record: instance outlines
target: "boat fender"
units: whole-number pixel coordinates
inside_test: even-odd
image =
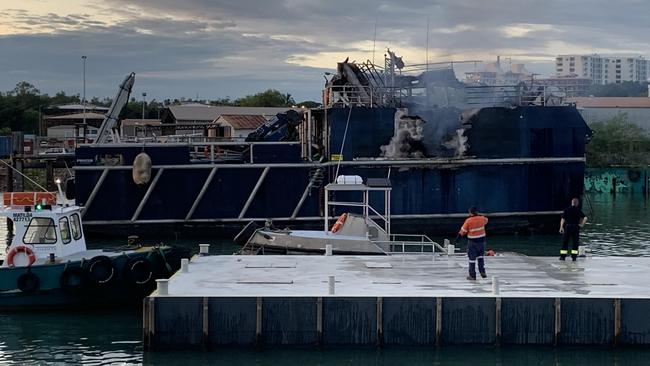
[[[258,226],[254,221],[250,221],[235,237],[233,240],[237,245],[242,246],[246,245],[258,228]]]
[[[343,213],[338,219],[334,225],[333,226],[331,230],[332,233],[336,233],[337,232],[341,229],[344,224],[346,220],[348,215],[347,213]]]
[[[136,156],[133,163],[133,168],[132,175],[134,183],[138,185],[143,185],[148,184],[151,178],[152,162],[150,157],[146,153],[142,152]]]
[[[89,260],[86,264],[85,270],[87,278],[93,283],[99,285],[103,285],[107,284],[114,279],[115,275],[115,269],[112,261],[109,257],[105,256],[96,256]]]
[[[39,286],[39,279],[37,275],[31,272],[27,272],[20,275],[17,280],[17,286],[19,290],[25,293],[31,293],[37,290]]]
[[[126,264],[124,268],[124,272],[125,276],[129,283],[136,285],[145,285],[151,282],[154,276],[152,269],[151,264],[146,258],[131,258]]]
[[[60,287],[66,292],[71,293],[75,293],[79,291],[84,287],[86,278],[84,271],[81,267],[67,267],[62,273],[59,280]]]
[[[10,249],[6,257],[8,267],[15,267],[14,262],[15,256],[19,253],[23,253],[28,256],[29,262],[27,267],[31,266],[36,260],[35,252],[30,248],[24,245],[20,245]]]

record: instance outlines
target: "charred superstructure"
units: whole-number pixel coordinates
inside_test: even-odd
[[[338,64],[337,73],[329,78],[323,92],[323,106],[298,115],[293,112],[278,115],[243,141],[213,141],[203,138],[174,143],[99,144],[77,148],[77,201],[86,205],[86,223],[98,228],[120,225],[163,225],[167,227],[203,226],[240,228],[247,221],[271,219],[283,225],[300,226],[321,221],[325,213],[321,198],[325,184],[334,181],[337,175],[358,175],[369,178],[389,178],[393,188],[391,202],[394,225],[429,232],[450,232],[471,205],[491,216],[491,228],[509,230],[525,227],[543,227],[547,221],[556,221],[556,216],[569,199],[582,193],[585,142],[590,132],[575,107],[562,104],[562,93],[528,85],[490,87],[466,85],[456,80],[451,64],[408,66],[389,50],[383,66],[345,61]],[[138,185],[131,180],[134,157],[143,152],[149,155],[152,163],[150,184]],[[114,210],[104,210],[110,202]]]

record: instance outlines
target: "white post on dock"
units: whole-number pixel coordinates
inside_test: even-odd
[[[586,255],[586,247],[581,245],[578,248],[578,256],[583,257],[587,256]]]
[[[455,245],[451,244],[448,244],[447,247],[447,255],[453,255],[455,251]]]
[[[163,296],[169,295],[168,294],[168,286],[169,280],[167,279],[156,279],[157,287],[157,291],[158,295]]]
[[[498,279],[498,276],[493,276],[492,279],[492,291],[494,295],[499,295],[500,291]]]
[[[330,244],[326,244],[325,249],[325,255],[328,256],[332,256],[332,245]]]
[[[187,258],[182,258],[181,261],[181,272],[184,273],[188,273],[189,271],[189,259]]]
[[[334,295],[335,293],[335,276],[333,275],[329,275],[328,278],[328,294],[330,295]]]
[[[200,256],[206,256],[209,254],[209,250],[210,244],[199,244],[199,252]]]

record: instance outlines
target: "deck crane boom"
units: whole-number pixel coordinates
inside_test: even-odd
[[[135,79],[135,73],[130,73],[119,86],[119,90],[110,107],[98,131],[94,144],[98,144],[108,142],[109,135],[113,142],[119,142],[120,140],[119,132],[117,128],[118,127],[119,115],[129,99]]]

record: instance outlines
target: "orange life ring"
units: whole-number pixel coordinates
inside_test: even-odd
[[[348,214],[347,213],[343,213],[338,219],[331,229],[332,233],[335,233],[339,231],[345,222],[347,218]]]
[[[17,246],[12,248],[7,254],[6,260],[9,267],[14,267],[14,256],[20,252],[24,252],[29,258],[29,262],[28,267],[32,265],[36,261],[36,257],[34,251],[30,248],[24,245],[20,245],[22,246]]]

